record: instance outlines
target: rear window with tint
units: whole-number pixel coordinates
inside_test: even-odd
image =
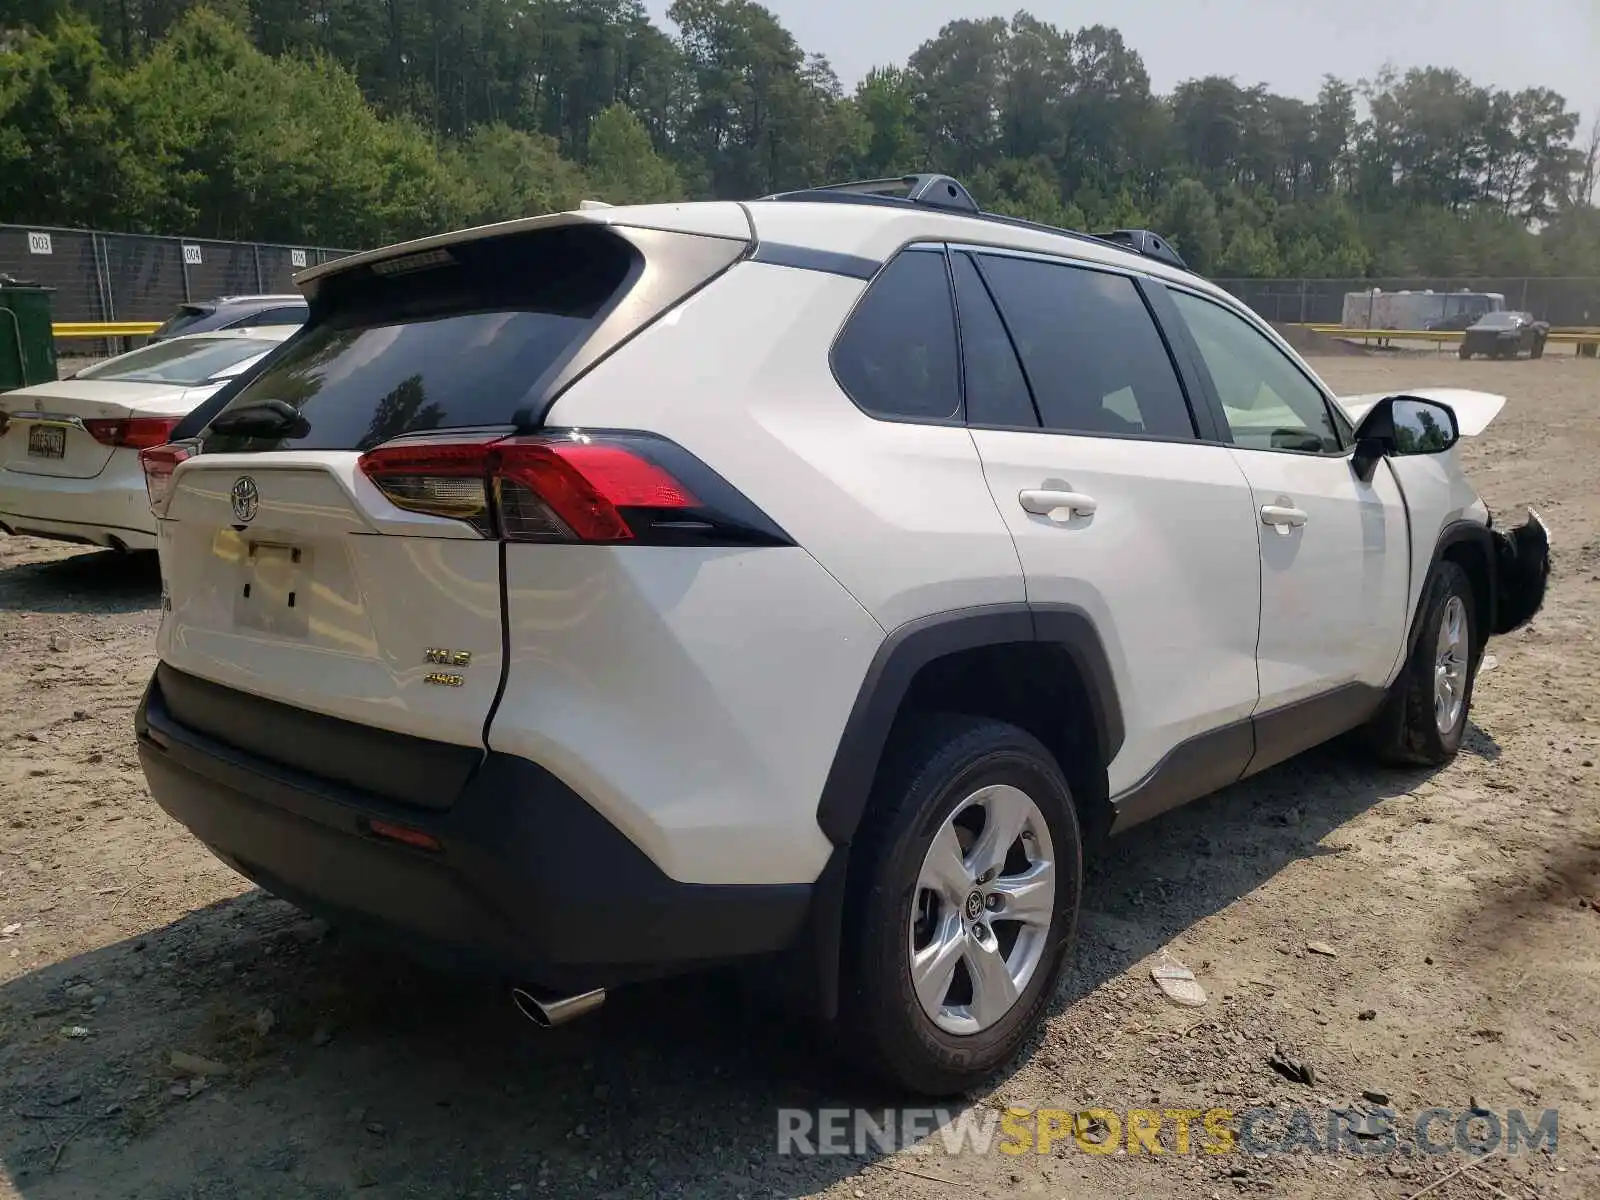
[[[504,425],[533,402],[538,384],[578,346],[631,275],[639,256],[623,239],[595,227],[575,226],[452,246],[445,252],[398,260],[401,270],[384,273],[365,268],[326,280],[311,324],[227,404],[229,409],[275,400],[291,404],[310,426],[304,437],[273,440],[212,437],[208,450],[368,449],[399,435],[438,429]]]
[[[836,378],[854,402],[871,415],[913,421],[944,421],[959,416],[960,396],[955,320],[945,259],[940,251],[911,249],[892,260],[874,280],[847,323],[833,350],[832,361]]]
[[[266,353],[279,343],[273,341],[239,337],[195,337],[156,343],[84,369],[77,375],[78,379],[186,386],[198,386],[232,375],[240,365]]]
[[[184,305],[166,322],[156,330],[154,336],[161,337],[170,337],[181,333],[197,324],[215,311],[211,306],[199,305]]]

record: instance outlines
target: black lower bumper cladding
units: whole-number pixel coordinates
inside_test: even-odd
[[[436,965],[495,974],[555,989],[582,990],[790,948],[801,933],[812,897],[811,885],[707,885],[674,881],[586,801],[539,765],[511,755],[490,752],[448,808],[424,809],[232,746],[177,720],[163,693],[163,680],[176,688],[173,669],[164,665],[147,690],[135,719],[141,763],[155,801],[225,861],[267,890],[341,927],[380,938]],[[237,705],[227,723],[280,720],[281,705],[212,684],[207,703]],[[397,826],[414,839],[410,845],[382,833]]]
[[[1506,634],[1524,625],[1538,613],[1545,599],[1550,571],[1550,543],[1548,529],[1537,513],[1530,509],[1526,523],[1508,530],[1492,530],[1495,551],[1496,591],[1495,634]]]

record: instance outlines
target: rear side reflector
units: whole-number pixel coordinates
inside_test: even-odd
[[[152,512],[159,517],[164,516],[170,498],[172,477],[178,465],[198,452],[199,442],[192,440],[149,447],[140,451],[139,457],[147,488],[147,495]]]
[[[363,454],[359,468],[397,508],[465,521],[484,535],[520,542],[679,544],[791,544],[783,532],[733,487],[682,448],[662,438],[638,433],[552,433],[487,442],[391,444]]]
[[[162,445],[167,442],[182,417],[164,418],[87,419],[82,424],[96,441],[115,448],[129,448],[141,450]]]
[[[368,832],[377,837],[401,843],[416,848],[436,852],[442,849],[440,841],[432,835],[417,829],[369,817],[365,823]]]

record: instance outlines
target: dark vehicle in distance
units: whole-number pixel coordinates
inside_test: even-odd
[[[1486,314],[1482,311],[1459,311],[1449,315],[1429,321],[1426,328],[1432,331],[1464,331],[1480,321]]]
[[[181,334],[191,334],[221,330],[304,324],[308,315],[308,306],[304,297],[298,294],[224,296],[210,300],[185,303],[151,335],[150,341],[159,341]]]
[[[1460,358],[1469,359],[1479,354],[1492,358],[1516,358],[1525,350],[1532,359],[1542,357],[1550,329],[1549,323],[1537,320],[1528,312],[1503,311],[1488,313],[1465,331],[1459,352]]]

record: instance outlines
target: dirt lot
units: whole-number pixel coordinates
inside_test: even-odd
[[[131,714],[151,667],[159,583],[153,564],[15,538],[0,546],[0,1197],[671,1196],[711,1197],[1254,1196],[1497,1198],[1600,1196],[1600,607],[1600,365],[1564,356],[1504,365],[1425,356],[1328,359],[1318,365],[1346,393],[1434,383],[1507,391],[1509,411],[1465,454],[1492,507],[1539,506],[1555,529],[1557,578],[1545,611],[1529,629],[1490,646],[1498,665],[1481,678],[1466,752],[1444,772],[1386,773],[1335,746],[1137,830],[1090,869],[1081,953],[1040,1042],[1020,1064],[969,1100],[973,1107],[1315,1109],[1360,1104],[1363,1090],[1385,1093],[1406,1122],[1424,1108],[1559,1109],[1559,1150],[1517,1157],[1085,1153],[1066,1138],[1048,1154],[778,1156],[775,1109],[895,1103],[843,1073],[818,1040],[725,980],[684,980],[621,993],[596,1017],[545,1035],[520,1021],[499,986],[440,977],[360,949],[240,882],[148,801],[131,742]],[[1154,991],[1148,970],[1164,953],[1192,967],[1210,995],[1205,1008],[1179,1009]],[[1315,1083],[1290,1082],[1267,1065],[1276,1045],[1315,1067]],[[173,1050],[204,1056],[227,1074],[174,1070]]]

